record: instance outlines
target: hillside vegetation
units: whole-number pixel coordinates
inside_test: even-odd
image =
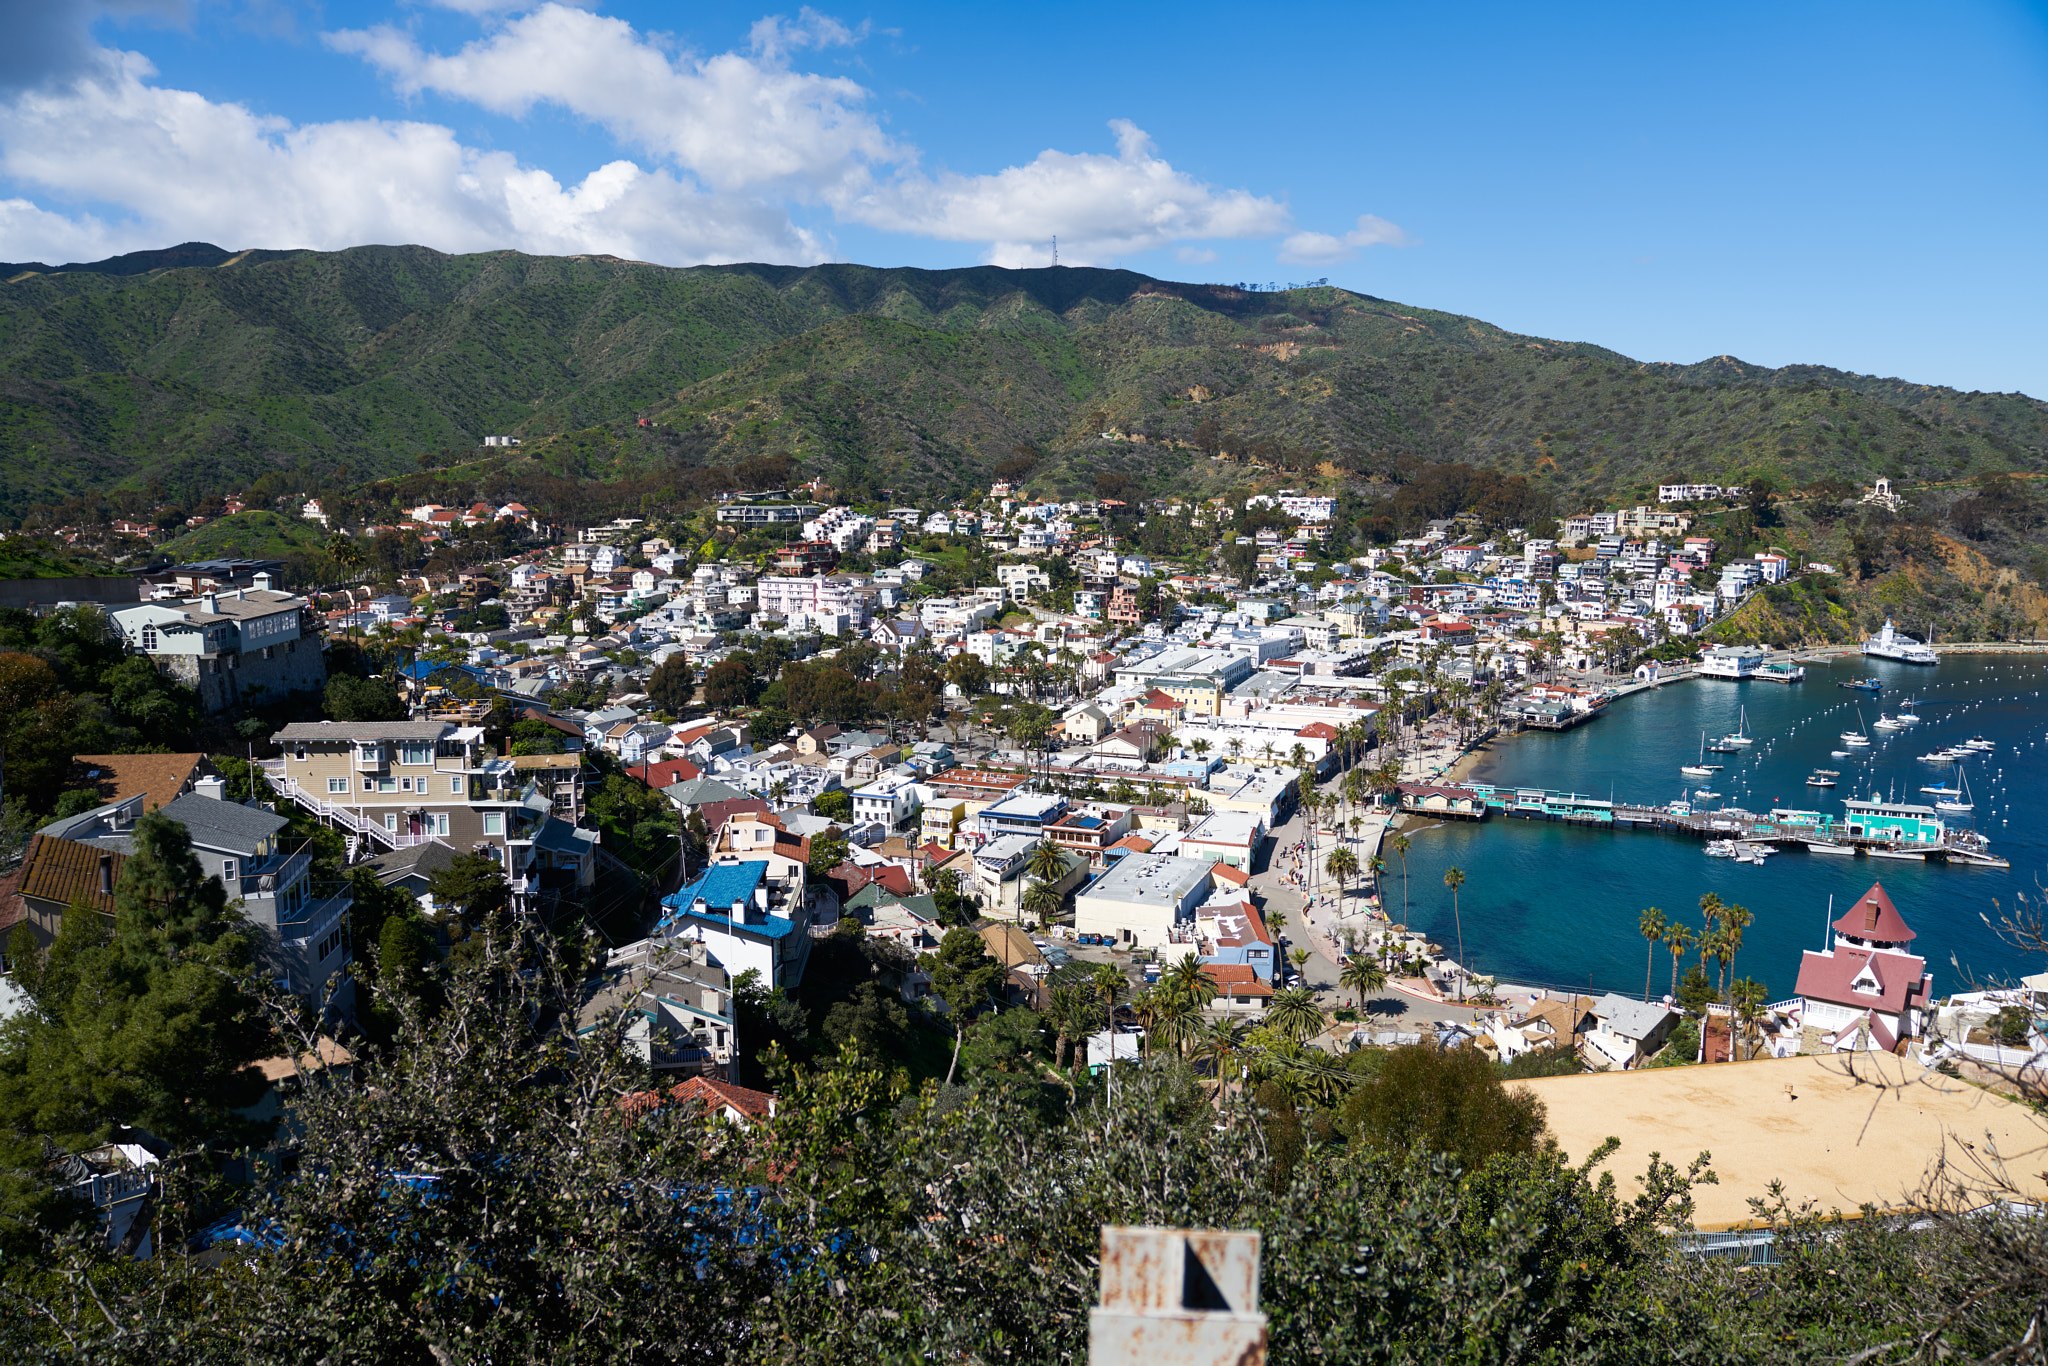
[[[1408,481],[1422,465],[1456,461],[1521,475],[1560,505],[1637,500],[1660,478],[1717,480],[1768,470],[1781,481],[1951,478],[2048,465],[2048,405],[2021,395],[1965,393],[1801,365],[1773,371],[1723,357],[1692,366],[1646,365],[1593,345],[1518,335],[1479,321],[1326,287],[1269,293],[1163,282],[1127,271],[738,266],[665,268],[607,258],[439,253],[420,246],[229,254],[204,243],[82,267],[9,267],[0,305],[0,518],[117,488],[188,501],[278,473],[321,488],[479,458],[483,435],[516,434],[528,444],[504,465],[574,480],[658,480],[680,471],[787,459],[848,489],[963,489],[1006,465],[1048,491],[1089,490],[1104,472],[1150,484],[1209,470],[1212,455],[1320,478]]]

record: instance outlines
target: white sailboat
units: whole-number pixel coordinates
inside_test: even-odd
[[[1706,732],[1702,730],[1700,762],[1694,765],[1681,766],[1681,775],[1690,778],[1710,778],[1716,769],[1705,764],[1704,759]]]
[[[1858,729],[1854,731],[1843,731],[1840,736],[1842,742],[1851,748],[1866,747],[1870,744],[1869,736],[1864,731],[1859,707],[1857,711]]]
[[[1754,744],[1754,740],[1747,732],[1746,705],[1739,709],[1739,722],[1737,732],[1722,737],[1718,743],[1724,746],[1747,747]]]
[[[1975,809],[1968,793],[1967,772],[1962,774],[1962,791],[1959,795],[1942,797],[1936,801],[1935,806],[1937,811],[1949,814],[1968,815]]]

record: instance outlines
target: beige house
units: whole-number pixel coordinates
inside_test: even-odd
[[[542,892],[573,893],[592,886],[595,870],[595,832],[581,830],[551,814],[555,799],[485,742],[482,728],[443,721],[293,723],[273,736],[284,757],[268,770],[272,788],[376,853],[438,839],[458,851],[487,853],[505,866],[516,907],[525,908]]]

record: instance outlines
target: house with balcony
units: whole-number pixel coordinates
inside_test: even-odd
[[[688,885],[661,900],[666,912],[651,938],[666,943],[689,941],[701,946],[708,962],[720,967],[734,981],[751,969],[764,986],[791,988],[800,985],[809,954],[811,917],[803,885],[792,888],[770,877],[766,860],[714,864]]]
[[[310,847],[283,839],[290,822],[270,811],[225,800],[223,779],[201,779],[193,792],[159,807],[161,814],[184,827],[203,873],[219,879],[231,902],[240,901],[244,916],[258,935],[257,954],[267,971],[308,1002],[322,1005],[329,984],[350,960],[348,913],[353,901],[346,882],[323,886],[312,882]],[[103,888],[108,918],[112,915],[112,891],[120,873],[111,856],[132,854],[135,821],[143,814],[141,797],[56,822],[37,833],[55,841],[40,857],[66,860],[85,887]],[[352,1008],[352,985],[344,974],[337,987],[333,1008],[344,1013]],[[91,850],[89,854],[62,848],[65,844]]]
[[[878,822],[891,834],[902,834],[916,826],[922,808],[925,789],[913,776],[901,774],[884,774],[873,782],[852,791],[854,823]]]
[[[111,611],[108,618],[129,648],[147,656],[159,670],[196,688],[203,710],[216,714],[248,702],[276,702],[292,693],[325,688],[326,668],[318,616],[303,597],[275,590],[270,572],[258,571],[248,588],[206,592],[186,601],[153,601]]]
[[[1104,862],[1106,849],[1130,832],[1133,818],[1130,807],[1092,805],[1067,812],[1058,820],[1044,827],[1042,836],[1064,849],[1079,854],[1098,867]]]
[[[1006,835],[1025,835],[1034,840],[1041,838],[1046,827],[1055,824],[1068,812],[1068,799],[1059,795],[1018,790],[1012,792],[983,809],[976,818],[977,831],[987,840]]]
[[[594,885],[597,832],[581,830],[552,814],[557,793],[495,753],[480,727],[442,720],[391,722],[304,722],[289,724],[272,737],[284,754],[263,766],[273,791],[346,834],[352,852],[367,847],[373,854],[437,839],[460,851],[485,853],[505,865],[515,910],[535,909],[541,896],[573,896]]]
[[[703,943],[686,938],[672,942],[644,939],[610,952],[600,973],[585,985],[577,1030],[579,1037],[595,1034],[608,1017],[617,1017],[624,1047],[663,1076],[727,1075],[738,1049],[737,1017],[731,975],[715,961]]]

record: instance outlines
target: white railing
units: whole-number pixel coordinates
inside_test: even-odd
[[[296,780],[270,775],[271,786],[281,795],[287,797],[312,814],[379,843],[387,850],[410,847],[426,843],[436,837],[428,834],[417,834],[389,830],[378,820],[351,808],[328,801],[300,788]]]

